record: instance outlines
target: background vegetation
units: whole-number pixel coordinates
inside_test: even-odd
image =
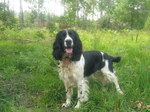
[[[150,112],[150,58],[150,12],[150,0],[73,0],[62,0],[56,1],[61,3],[64,7],[64,13],[60,16],[45,11],[45,6],[46,0],[19,0],[20,4],[20,13],[16,13],[13,9],[10,8],[9,0],[3,0],[0,4],[0,112],[74,112],[139,112]],[[72,28],[76,30],[79,34],[83,44],[84,51],[89,50],[97,50],[109,53],[109,54],[122,56],[122,60],[119,64],[114,64],[120,85],[125,94],[124,96],[118,95],[113,84],[107,85],[107,91],[103,91],[100,83],[94,82],[91,78],[89,84],[90,88],[89,101],[83,104],[80,109],[76,110],[73,108],[76,103],[76,92],[74,92],[72,107],[65,109],[60,108],[62,103],[65,101],[65,91],[63,83],[59,80],[57,67],[57,63],[53,58],[51,54],[52,50],[52,45],[55,38],[55,35],[60,29]],[[24,11],[22,6],[24,1],[30,5],[30,11]]]

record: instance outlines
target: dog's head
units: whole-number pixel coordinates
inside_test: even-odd
[[[53,45],[53,55],[56,60],[62,60],[64,57],[70,59],[72,61],[76,61],[80,60],[81,55],[82,51],[82,44],[78,35],[74,30],[63,30],[57,33],[55,41]]]

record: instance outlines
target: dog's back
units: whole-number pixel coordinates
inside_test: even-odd
[[[102,69],[106,64],[105,63],[106,59],[108,61],[108,65],[110,66],[108,66],[110,71],[113,72],[113,62],[120,62],[121,58],[122,57],[114,57],[105,53],[97,51],[85,51],[87,52],[83,52],[83,54],[85,61],[84,72],[84,76],[89,76],[97,71]]]

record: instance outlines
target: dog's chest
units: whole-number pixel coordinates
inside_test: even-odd
[[[80,78],[81,76],[82,78],[81,74],[82,72],[82,68],[80,68],[80,65],[79,67],[78,62],[73,62],[66,60],[62,60],[64,61],[61,61],[59,66],[60,68],[59,67],[60,72],[59,70],[60,74],[59,75],[62,80],[66,83],[70,83],[73,87],[74,84],[75,86],[77,82]]]

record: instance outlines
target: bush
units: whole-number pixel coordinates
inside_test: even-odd
[[[58,26],[59,26],[57,23],[49,22],[47,27],[49,31],[51,37],[54,37],[59,28]]]
[[[39,29],[29,28],[25,28],[23,29],[19,27],[12,28],[4,27],[6,26],[1,26],[0,29],[0,40],[15,40],[19,39],[21,40],[23,39],[31,41],[34,40],[38,40],[45,39],[45,38],[50,36],[50,35],[47,29],[45,28]]]
[[[145,25],[144,29],[149,30],[150,30],[150,16],[149,16],[145,24]]]

